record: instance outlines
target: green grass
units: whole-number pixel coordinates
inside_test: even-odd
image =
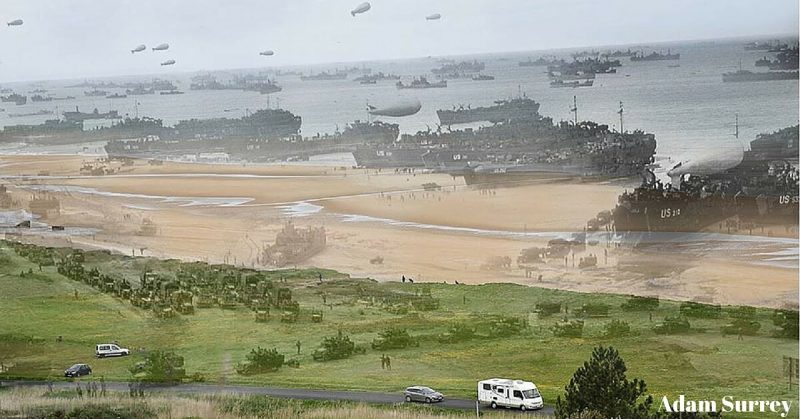
[[[300,320],[293,324],[280,323],[276,309],[267,323],[256,323],[250,309],[197,309],[195,314],[160,320],[148,311],[57,274],[53,266],[40,271],[5,245],[0,250],[0,361],[11,367],[5,375],[35,378],[59,377],[67,366],[84,361],[92,366],[96,377],[103,376],[108,380],[129,380],[128,367],[143,358],[138,349],[170,349],[185,357],[187,373],[201,372],[209,382],[232,382],[260,385],[398,392],[408,385],[426,384],[451,396],[474,397],[476,380],[493,377],[524,378],[536,382],[547,402],[553,403],[573,373],[598,345],[615,346],[627,363],[629,376],[645,379],[649,392],[659,399],[663,396],[718,400],[727,394],[743,400],[798,400],[795,390],[790,391],[782,374],[782,356],[797,356],[798,341],[773,338],[772,310],[758,309],[755,316],[762,326],[757,336],[723,336],[719,329],[731,320],[725,315],[718,319],[690,319],[695,332],[664,337],[651,332],[655,322],[679,311],[679,302],[662,301],[650,322],[648,312],[624,312],[620,308],[627,296],[577,293],[507,284],[468,285],[377,283],[323,270],[326,281],[318,285],[316,270],[295,270],[269,273],[272,278],[284,277],[301,307]],[[386,327],[404,327],[420,339],[420,347],[385,352],[392,358],[392,371],[380,369],[380,352],[369,349],[366,354],[339,361],[314,362],[310,355],[324,337],[342,330],[358,344],[366,346]],[[457,344],[440,344],[434,339],[454,321],[469,321],[495,314],[526,316],[530,325],[522,335],[508,338],[481,338]],[[533,312],[537,302],[558,301],[568,305],[570,313],[585,303],[606,303],[612,307],[608,317],[586,319],[583,338],[555,338],[549,328],[566,316],[562,313],[541,320]],[[357,287],[372,293],[428,291],[441,302],[439,310],[396,315],[355,296]],[[255,346],[275,347],[289,359],[300,359],[300,368],[283,367],[277,372],[251,376],[236,375],[235,366]],[[97,266],[105,273],[137,278],[145,265],[168,274],[179,262],[106,255],[87,257],[87,266]],[[133,350],[131,358],[93,359],[94,344],[114,340]],[[602,338],[603,325],[616,318],[628,322],[637,336],[620,338]],[[309,310],[323,307],[323,323],[311,323]],[[322,306],[322,291],[333,308]],[[20,277],[19,272],[33,269],[36,274]],[[296,355],[298,339],[301,343],[301,355]],[[64,342],[54,341],[61,334]]]

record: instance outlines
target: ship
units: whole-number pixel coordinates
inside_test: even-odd
[[[370,122],[357,120],[346,125],[345,129],[339,134],[339,142],[345,144],[391,144],[399,137],[399,124],[388,123],[379,121]]]
[[[771,134],[761,135],[751,142],[751,150],[744,152],[740,163],[730,168],[714,173],[698,175],[684,174],[665,186],[651,171],[646,172],[642,184],[631,192],[625,192],[619,197],[617,207],[612,211],[613,229],[617,232],[690,232],[699,231],[733,217],[745,225],[784,224],[798,225],[798,182],[800,175],[796,166],[797,159],[798,125]]]
[[[262,249],[258,259],[260,264],[282,267],[288,265],[300,263],[324,250],[326,243],[326,232],[324,227],[309,227],[305,229],[297,228],[289,219],[281,231],[277,234],[274,244],[265,246]]]
[[[99,90],[95,89],[96,90],[88,91],[84,91],[84,95],[88,97],[98,97],[102,96],[104,97],[108,95],[108,92],[107,92],[103,90]]]
[[[553,123],[552,119],[535,114],[528,117],[511,118],[499,123],[474,129],[421,131],[413,135],[405,134],[395,143],[380,145],[366,145],[354,153],[359,166],[376,167],[426,168],[433,171],[464,177],[468,183],[494,182],[499,183],[533,177],[541,177],[542,173],[559,173],[575,176],[622,177],[640,173],[645,166],[652,163],[656,145],[655,136],[638,131],[621,133],[609,130],[608,126],[589,122],[574,123],[568,122]]]
[[[569,87],[573,88],[584,87],[592,87],[594,82],[595,81],[591,79],[583,81],[576,80],[572,81],[566,81],[559,79],[550,82],[550,88],[564,88]]]
[[[525,61],[517,62],[520,67],[545,66],[556,66],[561,65],[567,63],[562,59],[557,59],[553,58],[549,59],[545,59],[544,57],[541,57],[536,60],[529,58]]]
[[[96,107],[93,112],[89,113],[80,112],[76,105],[75,111],[66,111],[62,113],[66,121],[73,122],[82,122],[86,120],[113,119],[120,119],[119,113],[115,110],[111,110],[104,113],[100,113]]]
[[[674,60],[680,60],[680,53],[672,54],[670,49],[666,54],[664,54],[654,51],[647,55],[642,52],[635,54],[630,56],[630,60],[633,62],[651,61]]]
[[[30,100],[33,102],[48,102],[53,100],[53,98],[52,97],[44,96],[37,94],[32,96],[31,95]]]
[[[393,74],[388,74],[380,72],[373,74],[368,74],[357,77],[352,80],[359,82],[363,84],[373,84],[380,80],[399,80],[400,76]]]
[[[125,94],[116,93],[106,96],[107,99],[114,99],[127,98],[127,95]]]
[[[473,76],[472,75],[472,80],[475,81],[486,81],[495,80],[495,77],[490,75],[478,74]]]
[[[464,61],[457,63],[446,63],[437,68],[432,69],[431,72],[436,75],[440,74],[463,73],[477,73],[485,69],[485,63],[474,60],[472,61]]]
[[[163,95],[180,95],[184,94],[184,92],[177,90],[170,90],[166,91],[162,91],[158,94]]]
[[[156,91],[152,88],[145,88],[142,86],[137,86],[131,89],[126,89],[126,94],[129,95],[145,95],[154,94],[155,92]]]
[[[493,105],[486,107],[479,107],[473,108],[460,106],[451,110],[437,110],[437,115],[441,124],[446,126],[476,122],[487,121],[493,123],[497,123],[515,119],[524,119],[537,118],[540,104],[532,99],[522,95],[522,97],[512,99],[495,101]]]
[[[798,71],[781,71],[759,72],[753,72],[745,70],[739,70],[735,72],[723,73],[722,78],[723,82],[750,82],[765,81],[788,80],[798,80]]]
[[[401,81],[396,82],[396,87],[399,89],[414,89],[437,88],[447,88],[447,81],[443,80],[436,82],[431,83],[425,77],[421,76],[421,77],[413,79],[409,84],[405,84]]]
[[[23,105],[27,103],[27,96],[20,95],[15,93],[5,96],[0,96],[0,101],[5,102],[13,102],[17,105]]]
[[[348,72],[338,72],[331,73],[325,71],[316,74],[304,75],[300,76],[301,81],[317,81],[338,80],[342,80],[347,78]]]
[[[21,117],[36,116],[47,115],[51,115],[55,112],[48,110],[43,109],[36,112],[28,113],[9,113],[8,116],[11,117]]]

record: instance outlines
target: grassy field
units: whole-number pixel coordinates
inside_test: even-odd
[[[57,378],[71,363],[90,363],[96,377],[103,376],[108,380],[129,380],[128,368],[143,357],[141,351],[168,348],[185,357],[188,374],[201,373],[208,382],[228,382],[325,389],[345,389],[398,392],[409,385],[429,385],[449,396],[474,397],[477,380],[496,376],[532,380],[539,386],[546,403],[553,403],[575,370],[585,362],[596,345],[615,346],[628,365],[628,376],[643,378],[654,397],[685,395],[690,399],[718,400],[726,395],[749,400],[798,400],[795,389],[789,390],[782,374],[783,356],[797,356],[798,341],[773,337],[772,310],[756,309],[754,318],[762,326],[755,336],[722,335],[721,327],[731,321],[724,309],[720,318],[690,318],[692,332],[659,336],[651,330],[664,316],[678,314],[680,302],[662,301],[654,311],[622,311],[628,296],[576,293],[506,284],[476,285],[380,283],[323,270],[324,281],[318,282],[316,269],[267,272],[267,277],[290,288],[301,309],[297,323],[282,323],[274,310],[267,323],[255,323],[253,311],[245,307],[196,309],[195,314],[162,319],[125,301],[59,275],[54,266],[40,268],[17,254],[5,242],[0,247],[0,360],[7,370],[0,377]],[[323,339],[341,330],[365,348],[382,331],[390,327],[403,327],[419,340],[419,347],[385,351],[367,350],[365,354],[330,362],[315,362],[310,355]],[[436,339],[456,322],[480,325],[495,315],[508,315],[526,318],[529,326],[518,335],[507,337],[482,337],[459,343],[441,343]],[[166,275],[174,274],[180,263],[97,253],[87,257],[86,265],[135,281],[146,267]],[[285,367],[273,373],[245,376],[237,375],[235,365],[255,346],[273,348],[299,362],[299,368]],[[604,303],[611,307],[607,316],[585,318],[583,337],[577,338],[556,337],[550,328],[561,320],[579,318],[578,309],[588,303]],[[427,292],[440,303],[437,309],[426,311],[391,312],[378,302],[380,295],[409,296]],[[115,340],[135,351],[132,357],[96,360],[93,356],[94,344]],[[613,319],[625,320],[636,335],[625,337],[603,337],[603,327]],[[534,311],[538,303],[559,302],[564,306],[560,313],[542,318]],[[381,353],[391,356],[392,371],[381,369]],[[311,309],[323,309],[323,322],[311,322]],[[298,356],[296,342],[302,343]]]

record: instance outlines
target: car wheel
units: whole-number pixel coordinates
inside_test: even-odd
[[[432,402],[431,398],[427,397],[426,396],[425,402],[430,404]]]
[[[405,396],[405,401],[407,402],[411,402],[412,400],[413,399],[409,396]]]
[[[496,402],[492,402],[491,404],[491,408],[493,409],[497,409],[497,406]]]
[[[527,409],[525,405],[521,405],[520,410],[521,408],[522,413],[523,412],[527,411]]]

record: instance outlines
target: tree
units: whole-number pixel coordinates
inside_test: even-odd
[[[773,313],[772,318],[774,325],[778,326],[780,329],[775,332],[775,336],[779,337],[797,339],[798,337],[798,326],[800,318],[798,316],[798,311],[790,310],[775,310]]]
[[[318,349],[313,352],[312,357],[314,360],[323,361],[348,358],[355,352],[355,344],[348,336],[343,334],[340,329],[336,337],[326,337],[323,341]]]
[[[130,371],[135,377],[148,382],[179,382],[187,376],[184,367],[184,358],[170,351],[164,351],[156,350],[151,352],[146,356],[145,360],[136,364],[130,368]]]
[[[597,413],[600,417],[607,418],[640,419],[650,418],[650,408],[654,402],[652,396],[646,395],[646,386],[643,380],[636,379],[629,381],[626,377],[625,373],[627,369],[617,350],[611,347],[605,348],[601,346],[594,349],[590,360],[576,371],[565,389],[565,396],[563,401],[559,395],[556,403],[555,416],[560,419],[573,419],[581,417],[589,412]]]
[[[284,365],[285,358],[283,354],[279,354],[276,348],[269,349],[258,347],[252,350],[247,356],[247,361],[236,366],[237,372],[244,375],[275,371]]]

